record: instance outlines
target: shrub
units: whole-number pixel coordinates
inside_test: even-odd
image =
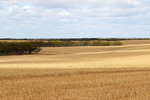
[[[34,43],[28,42],[0,42],[0,55],[14,55],[12,54],[16,55],[29,54],[35,53],[39,53],[41,49],[39,46]]]
[[[118,41],[97,41],[99,40],[95,41],[91,40],[93,41],[69,41],[71,40],[67,41],[60,41],[56,40],[56,41],[42,42],[37,43],[39,42],[35,43],[37,44],[41,44],[38,46],[45,47],[61,47],[76,46],[109,46],[118,45],[122,45],[122,43]]]

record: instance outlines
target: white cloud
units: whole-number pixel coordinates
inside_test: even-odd
[[[4,17],[5,19],[5,17],[14,18],[18,18],[30,16],[36,16],[38,12],[38,9],[33,7],[27,6],[21,7],[21,8],[17,6],[12,6],[10,7],[9,7],[5,9],[0,10],[0,17]]]
[[[112,6],[116,7],[114,6],[125,7],[129,7],[138,6],[142,4],[143,3],[139,0],[43,0],[45,1],[41,0],[0,0],[0,4],[2,5],[3,4],[17,4],[23,2],[31,3],[36,5],[48,7],[53,8],[59,8],[70,7],[79,6],[77,7],[82,6],[86,6],[101,7],[107,6],[111,7]]]
[[[77,0],[43,0],[45,1],[41,0],[32,0],[28,1],[36,5],[41,6],[47,7],[50,8],[69,8],[73,7],[76,2],[77,4]]]
[[[150,23],[148,21],[150,17],[150,7],[140,0],[13,0],[0,0],[0,4],[6,6],[0,9],[0,23],[4,24],[0,24],[2,32],[15,29],[15,31],[20,30],[17,32],[21,32],[21,30],[25,30],[25,32],[37,33],[42,32],[47,32],[51,31],[55,33],[59,33],[64,31],[69,33],[74,32],[84,33],[84,31],[93,33],[96,32],[108,32],[107,28],[109,27],[110,31],[114,31],[119,34],[123,29],[123,27],[127,27],[134,25],[140,25],[141,23],[141,27],[145,27],[142,25],[146,25]],[[20,5],[21,2],[26,2],[26,4],[24,4]],[[77,29],[78,31],[75,30]]]
[[[4,0],[0,0],[0,7],[4,5],[15,5],[19,3],[19,0]],[[20,0],[21,1],[23,0]]]
[[[82,18],[91,17],[91,19],[94,17],[122,17],[131,16],[135,16],[149,12],[150,8],[144,5],[138,0],[79,0],[56,0],[30,0],[30,2],[31,2],[37,6],[22,6],[24,7],[14,6],[9,7],[0,10],[0,16],[7,17],[7,16],[19,18],[31,16],[32,17],[44,17],[49,19],[52,18],[65,18],[70,20],[71,19],[78,19]],[[80,6],[77,8],[73,8],[65,9],[65,8],[70,6],[71,8],[71,5],[76,5]],[[41,6],[50,7],[50,8],[41,9],[39,6],[39,5]],[[14,0],[14,2],[19,2],[19,0]],[[25,0],[28,2],[29,2],[29,0]],[[3,2],[2,0],[1,2]],[[7,2],[9,2],[8,0]],[[10,2],[12,2],[11,0]]]
[[[41,0],[30,0],[30,1],[28,0],[28,2],[30,2],[36,5],[41,6],[52,8],[67,8],[82,7],[93,7],[91,8],[100,7],[122,7],[120,8],[125,7],[125,8],[128,7],[134,7],[139,6],[143,3],[138,0],[43,0],[45,1]]]
[[[5,4],[13,4],[18,3],[18,0],[0,0],[0,3]]]
[[[118,7],[123,8],[121,7],[125,8],[128,7],[126,8],[131,7],[133,7],[138,6],[142,4],[139,0],[87,0],[87,3],[90,5],[92,5],[92,7]]]
[[[63,16],[69,16],[70,13],[67,11],[64,10],[60,12],[60,15]]]

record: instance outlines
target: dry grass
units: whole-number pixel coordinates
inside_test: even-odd
[[[43,48],[43,50],[40,54],[36,55],[10,56],[0,56],[0,100],[150,100],[150,61],[149,63],[150,56],[150,43],[140,42],[140,44],[130,43],[122,46],[102,47],[69,47],[47,48]]]
[[[132,44],[130,45],[137,44],[149,44],[150,42],[150,40],[122,40],[124,41],[120,41],[125,45],[129,45]]]
[[[149,100],[150,98],[149,96],[150,92],[150,69],[77,69],[71,70],[63,69],[64,70],[51,69],[1,69],[0,74],[1,72],[0,83],[0,96],[1,100],[86,100],[139,100]]]

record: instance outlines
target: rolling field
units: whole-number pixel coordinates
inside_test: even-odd
[[[24,55],[18,56],[14,55],[10,56],[0,56],[0,100],[150,100],[150,40],[130,40],[128,41],[123,41],[124,45],[120,46],[112,46],[76,47],[44,47],[40,53],[36,55]]]

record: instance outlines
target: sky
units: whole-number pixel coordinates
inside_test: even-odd
[[[0,0],[0,38],[150,38],[150,0]]]

